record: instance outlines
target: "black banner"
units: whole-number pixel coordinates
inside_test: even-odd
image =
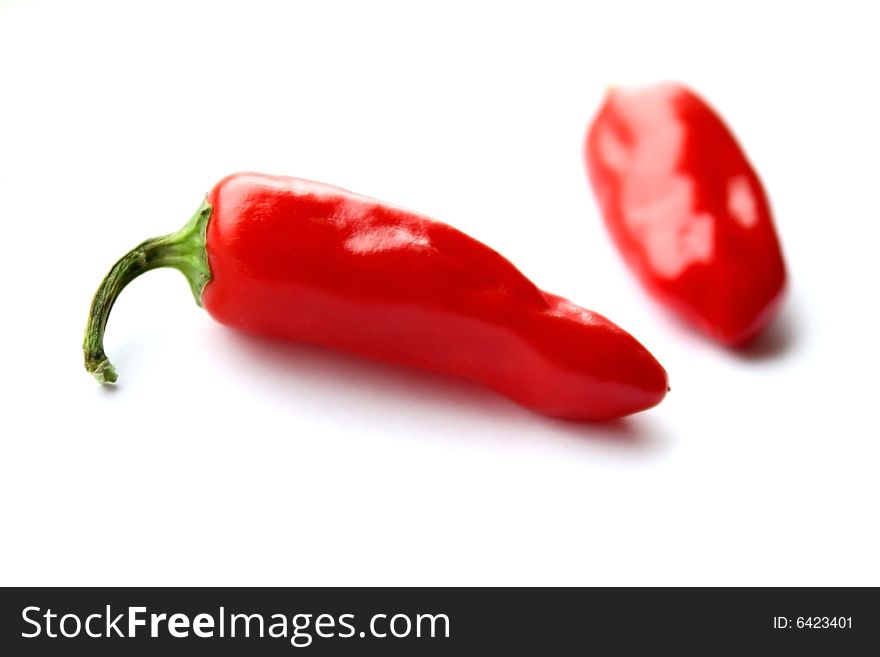
[[[2,590],[0,655],[48,655],[78,653],[93,655],[296,654],[332,655],[359,654],[406,655],[474,654],[478,651],[513,651],[517,654],[585,654],[597,649],[623,654],[647,648],[700,649],[710,654],[720,648],[772,654],[862,654],[879,646],[880,610],[876,589],[805,588],[779,589],[600,589],[508,588],[504,589],[344,588],[200,588],[27,588]]]

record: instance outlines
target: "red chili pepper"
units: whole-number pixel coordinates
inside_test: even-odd
[[[92,305],[84,347],[86,366],[103,383],[117,378],[103,351],[103,332],[114,300],[128,282],[149,269],[170,265],[186,274],[198,302],[219,322],[252,333],[308,342],[386,360],[467,377],[480,382],[537,411],[566,418],[592,420],[615,418],[659,404],[667,391],[667,373],[639,342],[605,318],[540,290],[497,252],[451,227],[415,213],[327,185],[298,179],[246,173],[229,176],[215,186],[188,225],[177,233],[144,242],[116,263],[98,290]]]
[[[725,123],[701,98],[683,86],[669,83],[642,89],[610,90],[590,128],[586,142],[586,162],[591,182],[611,236],[644,286],[659,300],[712,337],[728,345],[740,345],[754,337],[772,320],[783,298],[786,276],[780,245],[772,221],[770,207],[758,177]]]

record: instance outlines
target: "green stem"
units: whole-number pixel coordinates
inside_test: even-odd
[[[182,272],[189,282],[197,304],[201,305],[202,293],[211,276],[205,247],[207,225],[213,209],[206,199],[186,225],[175,233],[147,240],[135,247],[116,262],[102,282],[93,299],[86,328],[83,347],[86,369],[101,383],[114,383],[117,379],[117,375],[103,349],[103,339],[110,312],[117,298],[126,285],[145,272],[161,267],[172,267]]]

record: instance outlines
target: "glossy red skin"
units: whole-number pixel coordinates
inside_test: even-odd
[[[785,265],[767,199],[759,178],[729,129],[708,104],[684,86],[670,83],[639,89],[616,89],[609,91],[587,134],[586,149],[587,170],[608,230],[630,267],[650,293],[693,325],[721,343],[732,346],[747,343],[769,324],[780,306],[786,283]]]
[[[212,276],[203,293],[203,305],[218,321],[248,332],[316,344],[397,363],[439,371],[475,380],[540,413],[578,420],[601,420],[619,417],[655,406],[668,391],[666,372],[636,339],[603,317],[540,290],[497,252],[451,227],[418,214],[327,185],[298,179],[245,173],[224,178],[207,196],[214,209],[207,227],[207,253]]]

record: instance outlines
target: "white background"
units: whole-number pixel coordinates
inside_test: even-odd
[[[878,525],[878,207],[880,120],[878,21],[869,4],[448,2],[344,2],[5,2],[0,9],[0,191],[3,370],[0,421],[0,584],[251,585],[408,584],[880,584]],[[593,426],[546,420],[474,385],[302,346],[274,344],[232,333],[195,306],[179,273],[159,270],[138,280],[123,294],[110,321],[106,346],[120,373],[119,387],[103,390],[82,370],[80,342],[91,295],[111,263],[138,241],[182,226],[217,179],[236,170],[256,170],[324,181],[419,210],[460,228],[504,253],[540,286],[609,316],[646,344],[670,372],[673,390],[660,407],[623,421]],[[734,127],[769,190],[791,272],[792,291],[777,325],[748,355],[733,355],[690,334],[652,303],[631,279],[604,232],[583,171],[580,142],[606,85],[668,78],[684,80],[705,95]]]

